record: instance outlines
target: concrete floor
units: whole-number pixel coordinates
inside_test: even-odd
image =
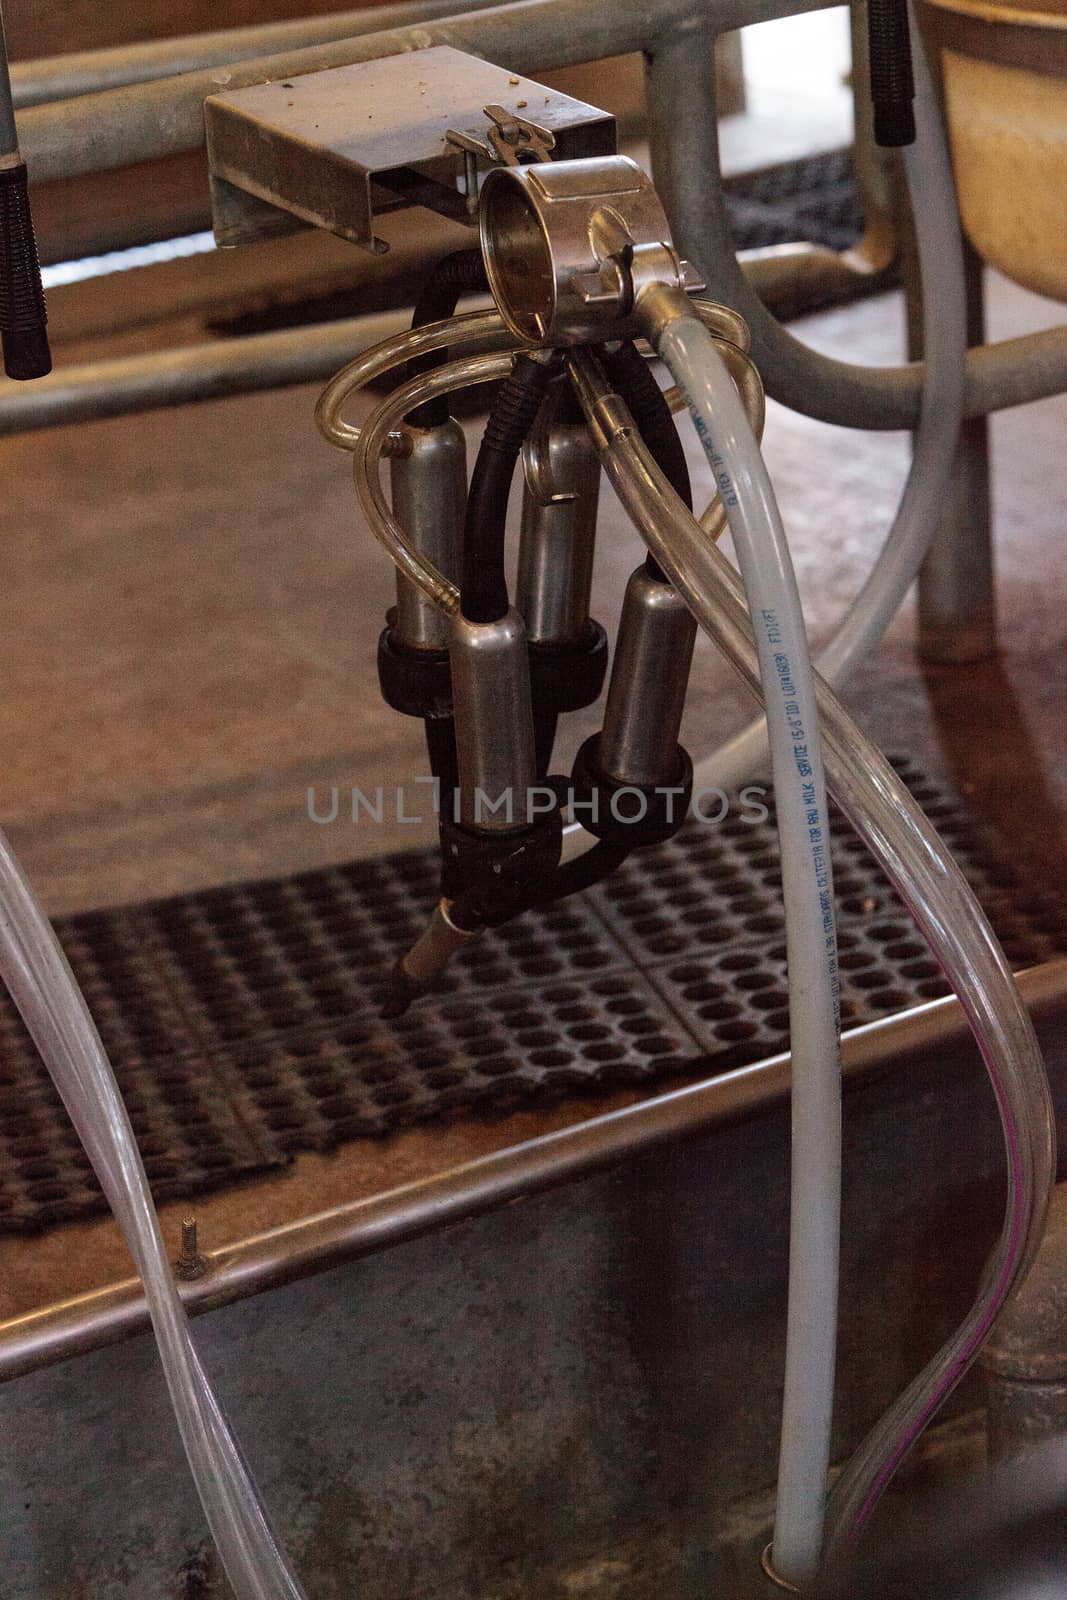
[[[373,655],[393,578],[356,509],[347,462],[319,439],[311,419],[317,388],[268,394],[5,441],[0,448],[6,491],[0,513],[8,575],[0,601],[1,744],[0,815],[50,911],[126,902],[214,883],[279,874],[430,840],[430,828],[309,821],[307,788],[409,784],[424,768],[420,729],[380,705]],[[910,607],[849,691],[849,701],[874,737],[947,774],[1039,861],[1045,879],[1065,876],[1067,641],[1062,525],[1066,399],[1009,412],[993,424],[1003,654],[982,669],[921,671],[914,658]],[[815,639],[822,639],[859,584],[888,523],[906,468],[906,439],[832,429],[771,405],[764,447],[782,502]],[[624,1103],[621,1097],[353,1145],[331,1157],[302,1156],[285,1176],[207,1199],[197,1206],[208,1247]],[[32,1244],[0,1240],[0,1310],[5,1316],[128,1274],[126,1254],[110,1222],[63,1228]],[[896,362],[904,341],[900,299],[890,297],[810,319],[797,330],[817,347],[859,361]],[[698,752],[730,732],[746,708],[727,671],[701,640],[695,662],[685,735]],[[640,546],[605,487],[595,611],[610,623]],[[994,278],[989,285],[993,338],[1058,321],[1059,310]],[[557,767],[598,722],[595,710],[570,720]],[[698,497],[710,493],[706,466],[695,444],[690,453]],[[100,347],[82,342],[59,349],[60,359],[80,359]],[[167,329],[138,329],[126,346],[169,337]],[[164,1211],[171,1235],[186,1205]]]
[[[429,826],[316,824],[308,818],[307,786],[409,784],[423,767],[420,730],[379,704],[373,666],[375,642],[392,590],[391,571],[358,516],[346,460],[320,440],[311,419],[317,389],[309,387],[29,436],[0,445],[7,488],[0,516],[9,566],[0,615],[0,662],[5,684],[0,805],[12,837],[51,911],[111,904],[375,853],[431,838]],[[1060,398],[1008,413],[994,421],[997,544],[1004,650],[994,671],[920,673],[913,658],[911,611],[904,612],[851,696],[877,737],[939,749],[950,768],[966,760],[951,729],[933,739],[941,695],[975,683],[1019,702],[1009,717],[1015,735],[1041,747],[1041,838],[1053,838],[1066,803],[1062,767],[1063,615],[1058,578],[1064,467],[1058,444],[1067,402]],[[782,503],[815,640],[823,636],[857,587],[890,517],[906,466],[905,438],[832,429],[771,405],[765,448]],[[897,360],[901,339],[900,300],[889,297],[810,319],[800,330],[818,348],[874,362]],[[743,704],[710,647],[699,647],[686,735],[692,749],[705,749],[733,726]],[[610,623],[640,547],[605,486],[595,609]],[[1054,321],[1057,309],[994,278],[991,283],[993,335]],[[597,721],[596,710],[574,719],[561,748],[562,760]],[[689,451],[698,497],[710,493],[706,466],[696,446]],[[1001,793],[997,804],[1032,811],[1035,798]],[[985,748],[996,741],[980,707]]]

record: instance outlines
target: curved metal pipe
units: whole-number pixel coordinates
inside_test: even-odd
[[[439,45],[450,45],[522,72],[575,64],[641,49],[659,27],[669,27],[691,15],[697,0],[656,0],[652,18],[648,6],[607,9],[594,0],[536,0],[531,4],[505,4],[457,16],[263,56],[229,67],[217,66],[30,109],[20,123],[22,151],[38,182],[107,170],[200,148],[205,142],[203,100],[217,92]],[[811,9],[790,0],[719,0],[727,27],[787,11]]]
[[[456,0],[409,0],[409,2],[218,30],[38,58],[11,64],[11,80],[15,109],[22,109],[256,58],[277,51],[298,49],[448,16],[455,12]],[[499,4],[499,0],[463,0],[464,9],[472,12]]]
[[[406,312],[391,313],[202,344],[62,368],[29,386],[0,382],[0,437],[205,401],[323,379],[372,346],[406,328],[409,319]]]
[[[699,266],[713,292],[735,306],[750,324],[753,355],[768,393],[791,408],[824,421],[864,429],[907,429],[918,421],[923,378],[922,363],[890,368],[854,366],[817,353],[790,334],[765,307],[737,260],[721,184],[714,78],[705,68],[706,55],[690,26],[663,37],[649,53],[648,77],[649,123],[654,178],[671,220],[675,244],[684,256]],[[965,416],[974,417],[1063,391],[1067,386],[1067,330],[1066,326],[972,350],[968,355]],[[709,19],[701,28],[709,51],[716,27]]]

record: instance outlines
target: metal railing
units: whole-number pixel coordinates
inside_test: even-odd
[[[313,1275],[341,1263],[374,1254],[604,1170],[663,1146],[702,1136],[785,1103],[789,1097],[790,1057],[783,1054],[506,1148],[386,1192],[295,1221],[206,1254],[206,1272],[178,1285],[189,1314],[199,1315]],[[148,1330],[148,1310],[139,1279],[129,1279],[0,1323],[0,1383]],[[842,1038],[842,1066],[849,1086],[887,1070],[928,1064],[970,1046],[970,1029],[958,1000],[949,997],[851,1030]],[[1017,982],[1038,1027],[1061,1028],[1067,977],[1067,959],[1021,973]]]
[[[717,33],[825,7],[822,0],[646,0],[641,6],[605,7],[601,0],[526,0],[441,18],[438,0],[432,0],[428,20],[239,61],[224,73],[227,89],[447,43],[527,74],[641,50],[646,55],[650,139],[655,173],[681,250],[698,265],[715,293],[735,305],[752,325],[754,350],[768,393],[802,412],[831,421],[873,429],[907,428],[917,420],[923,366],[880,368],[845,365],[806,348],[773,317],[737,260],[718,177],[719,159],[712,49]],[[315,339],[322,365],[303,364],[299,377],[285,377],[287,333],[265,336],[241,356],[222,342],[143,358],[132,377],[128,363],[101,362],[41,381],[32,397],[0,387],[0,434],[217,397],[219,366],[241,368],[224,393],[323,376],[353,353],[351,328],[337,327],[334,352],[325,328]],[[29,108],[20,117],[20,144],[35,182],[75,177],[192,150],[204,144],[203,100],[220,87],[220,67],[215,63],[175,75],[112,87]],[[976,416],[1067,390],[1067,326],[972,350],[968,363],[967,415]],[[113,82],[126,52],[104,52],[101,78]],[[40,86],[32,64],[23,68],[23,82]],[[253,39],[277,38],[275,30],[251,30]],[[180,366],[181,378],[167,398],[167,381]]]

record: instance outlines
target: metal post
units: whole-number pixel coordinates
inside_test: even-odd
[[[941,521],[919,575],[918,647],[922,659],[931,663],[973,663],[997,654],[997,640],[988,417],[983,416],[964,421],[953,475]],[[983,269],[981,261],[965,241],[965,266],[968,344],[972,347],[984,341]],[[918,293],[912,273],[905,277],[909,304]]]
[[[918,586],[918,649],[925,662],[962,665],[990,658],[997,650],[988,417],[982,416],[965,420],[943,514],[920,574]],[[964,237],[967,344],[972,349],[985,343],[983,263]],[[918,262],[910,229],[904,228],[903,266],[907,313],[909,358],[921,359],[923,343]],[[932,76],[943,106],[939,51],[935,46],[928,51]]]

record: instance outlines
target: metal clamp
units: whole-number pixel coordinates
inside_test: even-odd
[[[612,156],[530,165],[515,164],[494,168],[483,184],[480,215],[482,246],[491,290],[509,329],[527,344],[573,345],[631,336],[641,330],[633,310],[638,295],[654,281],[688,293],[704,287],[697,274],[675,251],[663,206],[649,177],[628,157]]]
[[[554,133],[543,126],[518,116],[501,105],[489,104],[482,109],[491,123],[484,140],[450,128],[446,135],[447,141],[465,152],[495,164],[513,166],[550,160],[556,144]]]
[[[481,159],[492,165],[518,166],[527,163],[549,160],[556,145],[555,136],[548,128],[519,117],[501,105],[492,104],[482,107],[491,124],[484,139],[455,129],[448,129],[446,141],[461,150],[464,156],[464,180],[468,214],[473,216],[479,205],[478,163]]]

